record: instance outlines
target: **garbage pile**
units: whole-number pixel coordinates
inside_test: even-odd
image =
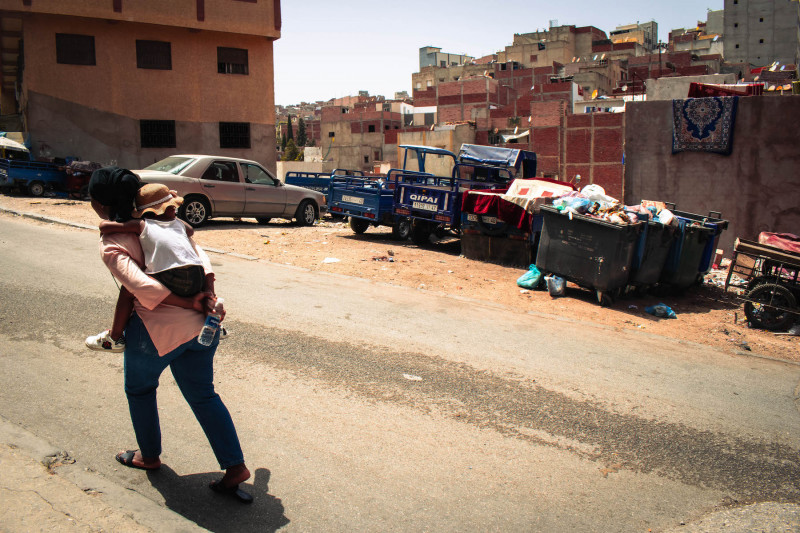
[[[600,305],[609,305],[632,289],[642,291],[658,289],[662,292],[679,292],[701,283],[711,268],[720,234],[728,225],[718,212],[704,216],[676,210],[673,205],[658,201],[644,200],[638,205],[625,205],[605,192],[599,185],[591,184],[579,190],[566,192],[540,208],[542,223],[535,262],[518,283],[523,288],[535,287],[544,280],[551,296],[563,295],[566,281],[595,291]],[[674,317],[671,311],[656,316]]]

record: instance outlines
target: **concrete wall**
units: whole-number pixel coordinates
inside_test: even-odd
[[[800,55],[800,36],[798,30],[798,20],[800,16],[800,4],[796,1],[772,0],[724,0],[724,55],[727,61],[735,63],[746,62],[759,66],[769,65],[775,60],[785,63],[797,63]]]
[[[781,124],[796,125],[800,120],[800,96],[740,97],[734,131],[732,155],[727,156],[713,153],[693,152],[672,153],[672,105],[670,101],[633,102],[628,104],[626,113],[625,144],[626,161],[625,176],[625,203],[637,203],[643,199],[675,202],[679,210],[702,214],[712,211],[721,211],[723,218],[730,221],[730,226],[721,236],[720,246],[730,258],[735,237],[755,239],[761,231],[800,233],[800,147],[797,141],[796,128],[776,127],[777,119]]]
[[[693,82],[711,84],[735,84],[737,79],[735,74],[730,73],[728,74],[714,74],[702,76],[665,77],[654,79],[650,79],[646,80],[647,98],[648,101],[659,100],[683,99],[687,97],[690,85]]]

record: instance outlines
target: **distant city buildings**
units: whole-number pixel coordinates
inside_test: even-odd
[[[491,55],[480,57],[443,52],[440,47],[426,46],[419,49],[419,71],[411,74],[412,95],[397,92],[392,100],[362,92],[357,96],[299,105],[289,110],[279,109],[279,115],[303,116],[314,143],[321,147],[322,156],[339,166],[370,171],[387,162],[396,164],[398,143],[431,143],[457,152],[461,142],[484,144],[521,145],[538,153],[540,173],[551,177],[575,172],[614,184],[622,181],[622,116],[626,102],[649,99],[669,99],[685,97],[691,81],[732,85],[738,82],[764,82],[765,95],[785,93],[797,77],[799,1],[795,0],[726,0],[724,10],[708,11],[707,19],[687,28],[672,29],[667,43],[658,40],[658,24],[654,21],[619,26],[609,33],[595,27],[559,26],[555,20],[548,29],[514,35],[512,43]],[[574,115],[593,115],[588,118],[569,118]],[[590,146],[606,146],[599,152]]]

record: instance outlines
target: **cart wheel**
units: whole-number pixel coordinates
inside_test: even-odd
[[[392,237],[397,240],[405,241],[409,238],[411,231],[411,220],[405,217],[400,217],[396,222],[392,229]]]
[[[370,224],[367,220],[359,218],[353,217],[349,217],[349,225],[352,231],[357,234],[363,234],[368,228]]]
[[[414,220],[411,225],[411,229],[410,236],[413,243],[421,247],[430,244],[431,227],[428,223]]]
[[[599,303],[602,307],[608,307],[614,304],[614,297],[609,292],[597,290],[596,293],[597,299]]]
[[[748,300],[744,305],[744,313],[753,326],[772,331],[787,329],[795,320],[797,312],[792,312],[776,308],[795,309],[797,305],[795,297],[786,287],[776,284],[762,284],[749,291],[746,296]]]

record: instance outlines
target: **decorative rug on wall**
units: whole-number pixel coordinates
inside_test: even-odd
[[[700,151],[730,155],[732,148],[734,125],[739,96],[724,97],[691,98],[683,100],[673,100],[673,153],[684,151]]]

